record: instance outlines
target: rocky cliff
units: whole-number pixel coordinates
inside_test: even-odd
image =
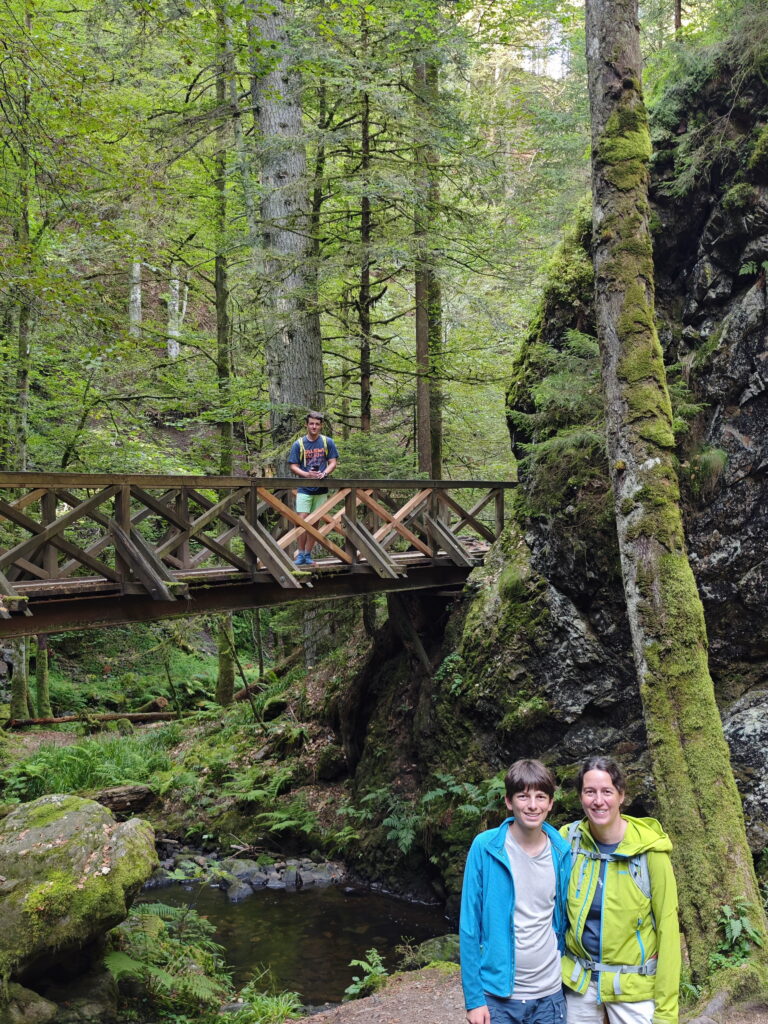
[[[768,481],[768,352],[766,316],[766,272],[768,268],[768,92],[764,78],[726,48],[708,55],[659,100],[653,113],[654,157],[652,190],[658,317],[678,425],[680,470],[690,555],[705,606],[713,677],[749,821],[750,842],[758,855],[768,844]],[[631,765],[636,808],[653,809],[653,795],[644,754],[644,728],[631,659],[601,445],[596,350],[589,345],[592,328],[588,217],[579,218],[553,264],[552,281],[520,356],[508,396],[511,438],[522,467],[516,521],[467,616],[461,650],[471,677],[465,712],[495,725],[490,761],[495,764],[534,751],[566,771],[587,752],[610,752]],[[527,728],[504,729],[508,716]]]
[[[567,784],[586,754],[612,753],[628,768],[631,813],[654,813],[655,800],[625,612],[604,450],[599,355],[593,329],[590,209],[578,211],[554,259],[538,313],[521,347],[508,392],[508,427],[521,472],[508,527],[442,631],[442,611],[420,605],[405,616],[422,639],[419,655],[394,613],[352,679],[327,695],[325,713],[344,749],[353,791],[367,823],[361,861],[379,878],[405,869],[455,890],[467,844],[485,813],[496,820],[500,794],[480,783],[520,756],[541,756],[567,785],[553,815],[565,820],[578,805]],[[658,319],[673,402],[686,526],[691,560],[703,598],[710,640],[711,668],[747,816],[750,843],[768,873],[768,545],[768,346],[766,342],[766,278],[768,271],[768,92],[760,46],[746,46],[743,40],[700,56],[657,101],[651,115],[655,148],[652,189]],[[380,814],[374,811],[379,795],[387,794]]]

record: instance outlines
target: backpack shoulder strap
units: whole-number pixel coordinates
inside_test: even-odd
[[[304,443],[304,436],[302,435],[298,440],[299,448],[300,464],[304,464],[306,460],[306,455]]]
[[[326,435],[321,435],[321,439],[323,444],[324,453],[327,458],[329,449],[328,448],[328,439]]]
[[[571,823],[568,830],[567,839],[571,849],[571,860],[572,868],[575,863],[577,857],[581,850],[580,827],[581,822],[578,820]]]

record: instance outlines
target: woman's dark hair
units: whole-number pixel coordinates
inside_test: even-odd
[[[626,792],[626,780],[623,770],[616,761],[611,758],[602,756],[592,756],[584,761],[576,778],[575,789],[578,794],[582,792],[584,776],[590,771],[596,770],[608,773],[616,790],[622,793]]]
[[[520,759],[511,766],[505,777],[505,785],[506,795],[510,800],[516,794],[530,789],[544,792],[550,797],[554,796],[556,785],[555,779],[549,769],[538,760],[530,759]]]

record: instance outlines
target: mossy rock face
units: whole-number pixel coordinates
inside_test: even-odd
[[[17,808],[0,822],[0,874],[5,880],[0,891],[0,916],[4,925],[0,939],[0,973],[5,997],[9,978],[32,980],[75,951],[92,944],[127,916],[130,903],[157,865],[153,831],[147,823],[136,818],[118,824],[106,808],[95,802],[72,796],[49,795]]]

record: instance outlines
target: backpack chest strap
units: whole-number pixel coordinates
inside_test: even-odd
[[[615,995],[621,995],[621,974],[636,974],[642,976],[652,976],[656,974],[657,968],[657,957],[652,958],[642,965],[629,965],[607,964],[584,958],[574,955],[575,965],[570,980],[575,983],[578,978],[581,969],[598,972],[614,973],[613,991]]]

